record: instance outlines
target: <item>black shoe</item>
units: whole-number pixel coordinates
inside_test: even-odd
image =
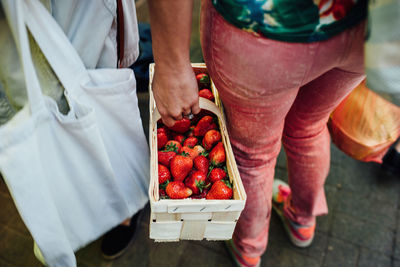
[[[390,173],[395,175],[400,176],[400,153],[398,152],[393,148],[391,148],[385,155],[383,158],[382,168],[386,171]]]
[[[142,214],[142,210],[139,210],[131,219],[130,225],[128,226],[123,225],[119,225],[112,229],[104,235],[101,245],[101,251],[104,258],[110,260],[114,259],[122,255],[127,249],[133,240],[136,235],[137,229],[140,223],[140,219]]]

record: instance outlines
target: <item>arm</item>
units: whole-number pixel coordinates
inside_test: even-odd
[[[200,110],[198,102],[198,88],[195,76],[190,63],[190,38],[192,18],[193,1],[189,0],[148,0],[149,8],[152,37],[153,51],[155,62],[155,72],[153,82],[153,91],[157,107],[164,123],[168,126],[172,126],[176,120],[182,119],[182,114],[197,114]]]

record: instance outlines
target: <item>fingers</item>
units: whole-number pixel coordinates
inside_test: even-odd
[[[189,117],[190,114],[196,114],[200,112],[198,90],[197,82],[191,65],[189,64],[187,68],[180,69],[179,71],[160,67],[155,71],[153,81],[153,91],[155,102],[164,124],[169,127],[172,127],[177,120],[181,120],[184,116]],[[171,79],[171,77],[175,77],[179,75],[180,79]]]
[[[163,118],[162,116],[162,121],[167,127],[171,127],[175,124],[175,120],[171,117],[164,116]]]
[[[188,108],[184,108],[182,114],[184,115],[182,116],[187,116],[193,113],[192,112],[192,111],[190,107]]]
[[[182,119],[183,117],[183,116],[182,112],[178,109],[166,109],[162,107],[161,106],[158,110],[161,116],[163,123],[168,127],[172,127],[175,123],[177,121]]]
[[[198,98],[194,105],[192,105],[191,110],[193,114],[197,114],[201,111],[201,107],[200,109]]]
[[[190,120],[194,118],[193,114],[198,114],[201,110],[199,106],[198,98],[196,98],[196,101],[193,101],[191,106],[185,106],[181,108],[176,107],[173,109],[166,109],[160,108],[159,111],[160,114],[163,122],[167,127],[172,127],[176,121],[183,119],[181,118],[186,118]]]

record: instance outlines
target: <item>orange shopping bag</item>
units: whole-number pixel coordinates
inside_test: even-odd
[[[364,81],[347,96],[332,113],[328,125],[332,139],[338,148],[353,158],[362,161],[372,161],[381,163],[383,157],[388,149],[397,139],[400,135],[400,108],[392,104],[367,88]]]

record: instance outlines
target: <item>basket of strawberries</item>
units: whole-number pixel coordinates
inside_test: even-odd
[[[202,111],[190,120],[186,118],[176,122],[173,127],[167,127],[162,123],[154,102],[151,87],[154,70],[154,64],[150,64],[150,136],[151,162],[149,195],[151,207],[150,238],[160,241],[178,241],[183,239],[194,240],[226,240],[231,238],[237,221],[245,205],[246,195],[236,164],[227,132],[222,104],[219,98],[217,90],[209,78],[205,64],[192,64],[199,86],[199,103]]]

